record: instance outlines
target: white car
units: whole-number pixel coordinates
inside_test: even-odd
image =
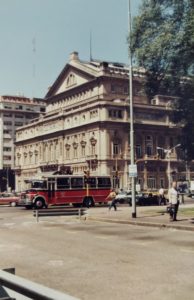
[[[123,191],[119,192],[116,196],[116,200],[120,203],[122,204],[125,203],[129,203],[127,204],[131,205],[131,191]]]
[[[120,203],[122,204],[125,203],[129,204],[130,207],[132,204],[132,195],[131,191],[122,191],[120,192],[116,195],[116,200]],[[136,204],[140,203],[139,202],[139,199],[142,198],[142,194],[137,192],[136,193]]]

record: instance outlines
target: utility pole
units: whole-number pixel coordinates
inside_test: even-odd
[[[129,15],[128,22],[129,20],[129,101],[130,129],[130,158],[129,175],[131,178],[131,185],[132,205],[132,218],[136,218],[136,210],[135,187],[135,183],[137,175],[137,165],[135,165],[134,152],[134,129],[133,110],[133,69],[132,60],[131,41],[131,33],[132,29],[131,22],[131,5],[130,0],[129,1],[129,7],[128,11]]]

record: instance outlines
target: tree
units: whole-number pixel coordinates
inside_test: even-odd
[[[134,18],[130,47],[135,59],[135,63],[140,66],[145,68],[146,74],[145,91],[150,99],[157,94],[173,96],[177,97],[176,108],[174,117],[176,122],[181,121],[185,124],[182,133],[182,147],[187,150],[188,159],[194,158],[194,0],[143,0],[139,15]],[[185,135],[188,129],[191,136]]]

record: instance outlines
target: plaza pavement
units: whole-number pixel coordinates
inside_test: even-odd
[[[93,220],[103,222],[126,224],[145,226],[149,226],[161,228],[170,228],[178,230],[183,230],[194,231],[194,207],[194,203],[187,204],[180,204],[176,222],[171,222],[169,219],[169,214],[167,213],[166,206],[144,206],[146,207],[138,206],[136,208],[136,218],[132,218],[132,208],[128,206],[124,205],[117,205],[117,211],[114,211],[114,207],[109,211],[108,207],[100,207],[90,208],[86,217],[82,217],[89,220]],[[193,216],[192,212],[188,213],[189,209],[193,210]]]

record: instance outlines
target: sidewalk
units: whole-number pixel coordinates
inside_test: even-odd
[[[143,207],[139,206],[136,207],[136,218],[132,218],[132,208],[128,206],[120,205],[117,206],[117,212],[112,208],[110,212],[107,207],[96,207],[88,209],[88,215],[87,219],[90,220],[113,223],[127,224],[145,226],[155,227],[162,228],[171,228],[175,229],[180,230],[194,231],[194,208],[194,204],[180,204],[177,216],[177,222],[170,222],[169,215],[166,211],[166,206],[147,206]],[[192,211],[188,214],[188,210],[193,210],[193,215]]]

